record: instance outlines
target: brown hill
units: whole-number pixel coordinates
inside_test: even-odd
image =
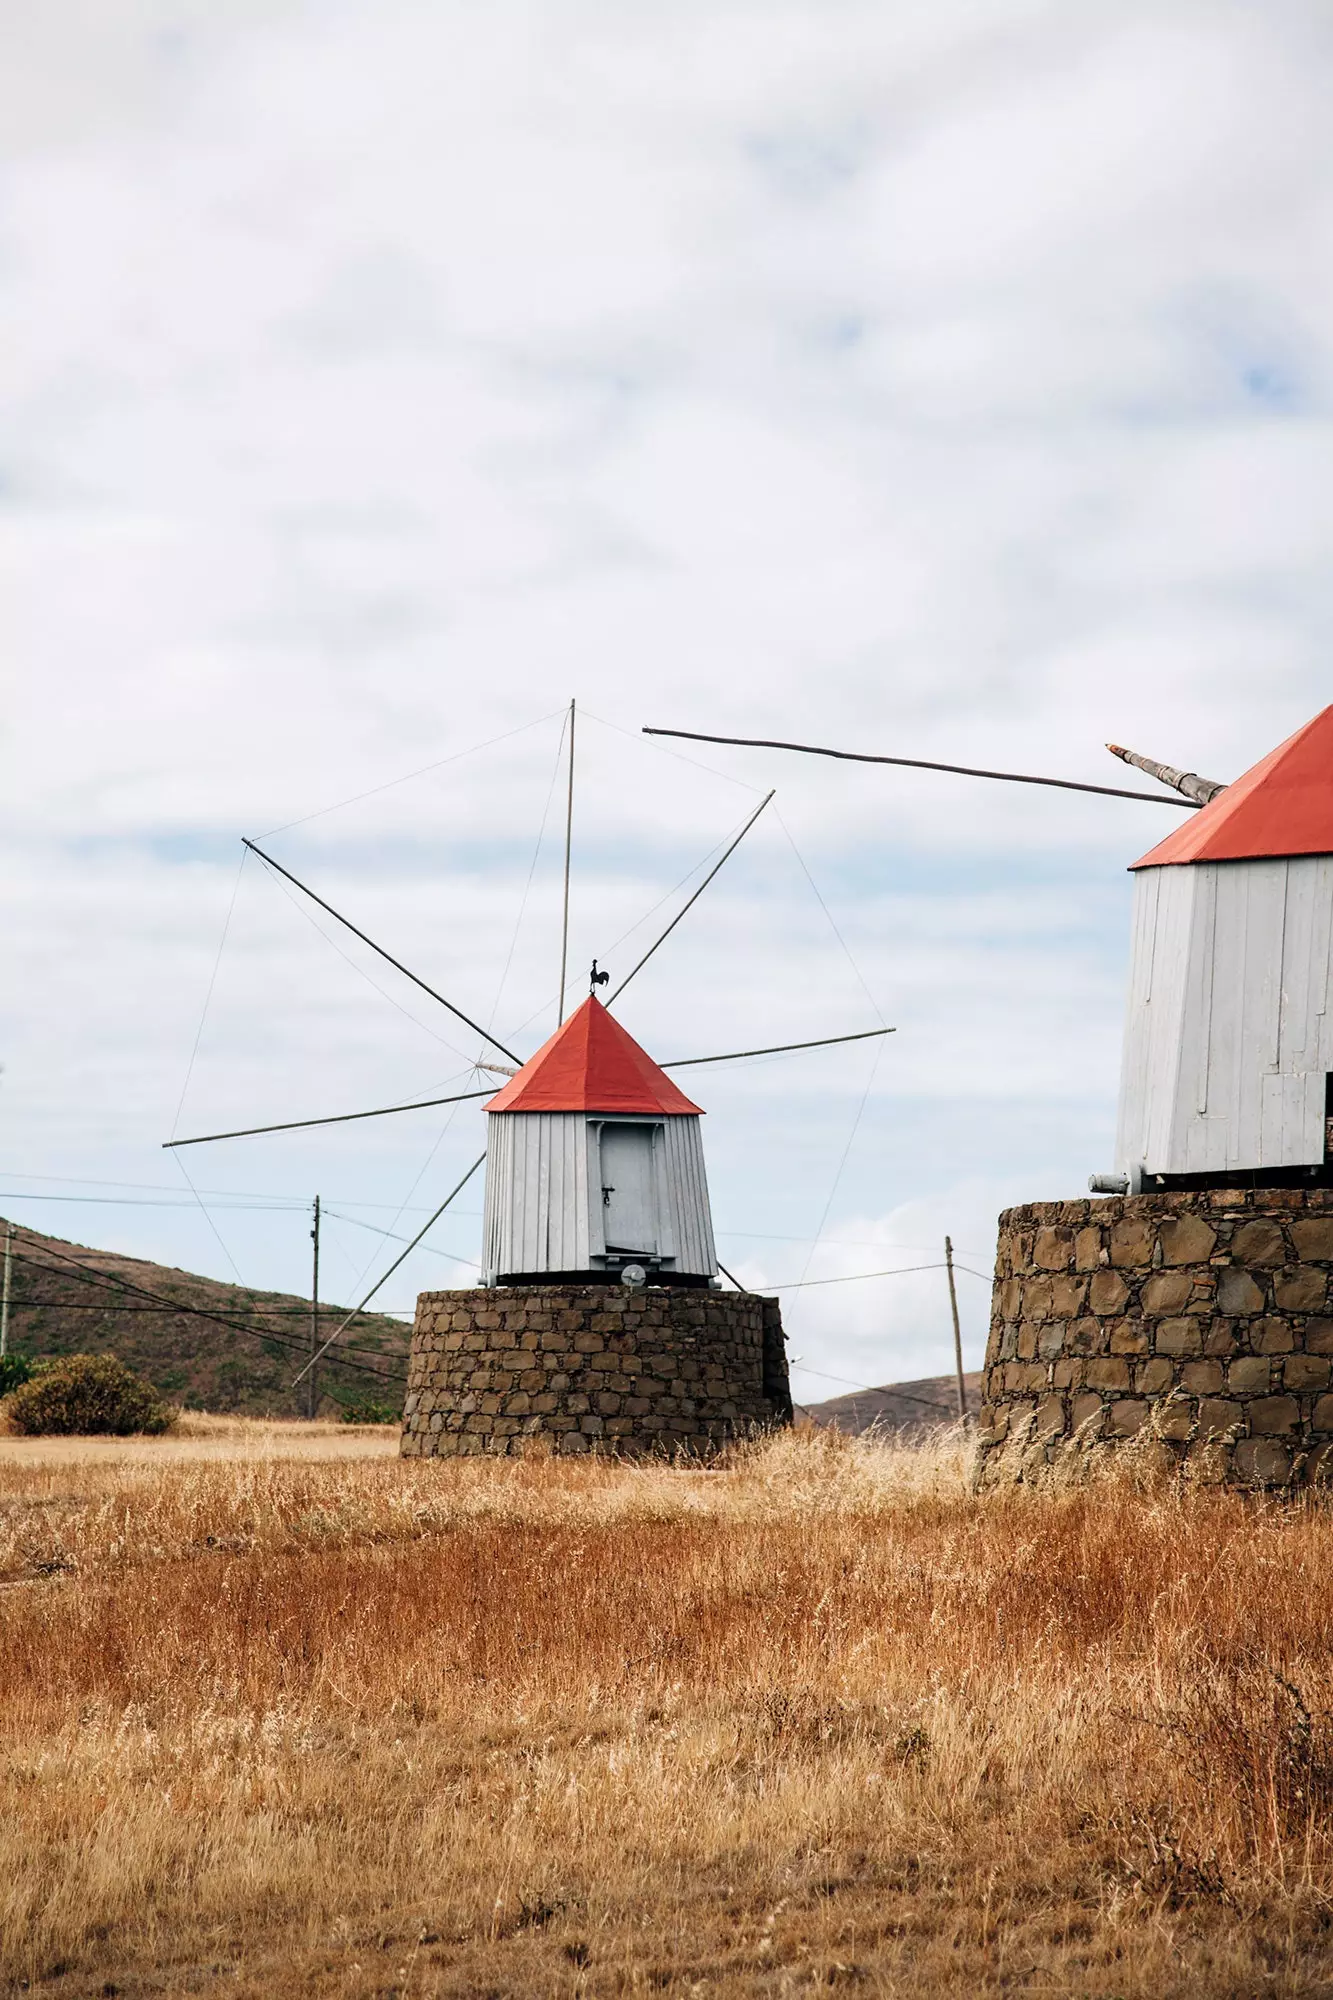
[[[949,1375],[869,1388],[811,1405],[801,1406],[798,1416],[857,1436],[873,1427],[882,1432],[897,1432],[957,1421],[956,1377]],[[968,1410],[974,1413],[980,1406],[982,1375],[978,1372],[963,1376]]]
[[[310,1356],[310,1303],[296,1296],[247,1289],[154,1263],[46,1236],[15,1224],[9,1342],[12,1350],[36,1357],[112,1350],[170,1399],[197,1409],[283,1416],[306,1414],[306,1384],[292,1390],[291,1379]],[[370,1405],[396,1417],[402,1406],[411,1329],[385,1315],[365,1314],[352,1324],[339,1346],[318,1365],[318,1410],[323,1415]],[[320,1303],[321,1339],[332,1333],[346,1309]]]

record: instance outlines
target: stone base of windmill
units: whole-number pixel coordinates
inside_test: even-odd
[[[592,1284],[575,1286],[521,1286],[425,1293],[418,1297],[400,1451],[405,1456],[513,1455],[534,1452],[707,1456],[731,1440],[792,1422],[792,1406],[778,1301],[749,1294],[682,1288]]]
[[[982,1487],[1076,1473],[1094,1458],[1131,1448],[1142,1461],[1218,1483],[1284,1487],[1333,1479],[1333,1188],[1302,1190],[1176,1192],[1020,1206],[1001,1214],[991,1326],[978,1437],[977,1479]]]

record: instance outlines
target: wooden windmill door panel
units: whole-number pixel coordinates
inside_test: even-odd
[[[658,1212],[654,1150],[654,1128],[650,1125],[608,1123],[602,1127],[600,1148],[604,1239],[608,1251],[628,1251],[656,1256],[658,1250]]]

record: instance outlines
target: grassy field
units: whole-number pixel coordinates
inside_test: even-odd
[[[1056,1495],[969,1496],[957,1443],[918,1452],[809,1434],[785,1437],[711,1473],[550,1462],[399,1463],[382,1434],[235,1425],[151,1445],[0,1451],[0,1979],[46,1994],[424,1995],[796,1994],[836,1987],[870,1994],[1305,1995],[1333,1990],[1333,1514],[1212,1494],[1151,1493],[1124,1482]]]

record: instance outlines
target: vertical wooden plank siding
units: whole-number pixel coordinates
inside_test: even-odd
[[[597,1268],[605,1251],[601,1195],[600,1134],[605,1120],[580,1112],[500,1113],[489,1114],[483,1228],[483,1271],[492,1277],[502,1272],[579,1272]],[[711,1278],[717,1271],[698,1117],[681,1115],[639,1122],[655,1126],[654,1156],[661,1223],[660,1248],[669,1271]]]
[[[1171,1116],[1179,1086],[1181,1047],[1180,1026],[1185,1007],[1194,870],[1181,867],[1138,871],[1135,880],[1129,988],[1126,1008],[1117,1158],[1125,1172],[1140,1162],[1158,1158],[1166,1148]]]
[[[1333,1063],[1328,1006],[1333,935],[1333,856],[1297,857],[1194,864],[1139,871],[1137,875],[1117,1154],[1121,1171],[1176,1174],[1318,1164],[1323,1159],[1325,1078]]]
[[[681,1114],[664,1120],[664,1146],[671,1231],[676,1253],[675,1268],[681,1272],[712,1277],[718,1273],[702,1144],[701,1119]]]

